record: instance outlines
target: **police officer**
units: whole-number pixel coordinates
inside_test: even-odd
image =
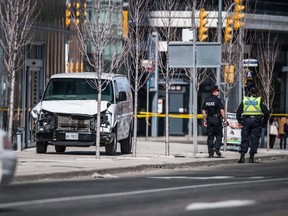
[[[246,95],[238,108],[236,114],[237,121],[243,126],[241,133],[241,143],[239,152],[241,155],[238,163],[245,163],[245,155],[248,151],[248,147],[250,146],[250,150],[249,155],[250,153],[249,163],[254,163],[254,156],[257,152],[259,144],[259,140],[261,135],[261,127],[266,125],[267,121],[269,117],[269,112],[267,108],[263,103],[261,99],[258,95],[258,91],[256,87],[251,87],[247,97]]]
[[[204,121],[204,126],[207,127],[208,136],[207,140],[207,144],[208,148],[209,158],[211,158],[214,156],[214,152],[216,153],[219,158],[221,155],[220,149],[222,141],[223,133],[222,129],[223,129],[222,123],[225,115],[224,107],[222,103],[220,98],[218,98],[219,94],[219,91],[218,86],[214,86],[211,90],[212,95],[206,98],[202,106],[202,113]],[[224,122],[224,126],[226,126],[226,122]]]

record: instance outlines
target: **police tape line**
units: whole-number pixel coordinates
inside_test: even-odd
[[[140,112],[137,114],[137,118],[145,118],[158,117],[165,118],[166,116],[166,114],[162,114],[149,112]],[[193,118],[194,115],[192,114],[168,114],[168,117],[171,118],[179,118],[186,119]],[[287,116],[288,118],[288,114],[283,114],[279,113],[281,114],[270,114],[270,116],[278,117]],[[202,114],[197,114],[197,119],[201,119],[203,118]],[[8,111],[8,109],[6,108],[0,108],[0,112],[3,111]],[[22,109],[14,109],[14,111],[22,111]],[[32,109],[29,109],[29,113],[31,110]]]
[[[139,115],[138,113],[137,118],[143,118],[160,117],[166,117],[166,114],[162,114],[149,112],[139,112]],[[169,118],[193,118],[194,115],[192,114],[168,114]],[[270,114],[270,116],[278,117],[287,116],[288,118],[288,114],[283,114],[279,113],[281,114]],[[203,118],[202,114],[197,114],[197,119],[201,119]]]
[[[7,111],[8,113],[8,108],[0,108],[0,112],[3,111]],[[17,111],[18,112],[22,112],[22,109],[18,108],[19,109],[14,109],[15,113]],[[28,109],[29,113],[31,110],[32,109]]]
[[[137,118],[143,118],[160,117],[166,117],[166,114],[162,114],[149,112],[140,112],[137,114]],[[169,114],[167,115],[171,118],[193,118],[193,114]],[[197,118],[203,118],[202,115],[203,114],[197,114]]]

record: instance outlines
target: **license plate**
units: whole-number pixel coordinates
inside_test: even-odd
[[[65,135],[65,139],[68,140],[78,140],[78,133],[66,133]]]

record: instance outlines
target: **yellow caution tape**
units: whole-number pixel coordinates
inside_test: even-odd
[[[139,112],[137,116],[137,118],[143,118],[160,117],[166,117],[166,114],[162,114],[149,112]],[[168,114],[169,118],[193,118],[193,114]],[[278,117],[283,116],[287,116],[288,118],[288,114],[272,114],[269,116],[274,116]],[[197,114],[197,119],[201,119],[203,118],[202,114]]]
[[[162,114],[149,112],[139,112],[139,115],[138,113],[137,118],[143,118],[160,117],[166,117],[166,114]],[[169,118],[193,118],[193,114],[168,114]],[[198,119],[203,118],[202,115],[203,114],[197,114],[197,117]]]
[[[137,118],[146,118],[146,123],[150,125],[149,120],[149,118],[154,117],[158,117],[165,118],[166,116],[166,114],[162,114],[149,112],[140,112],[137,114]],[[184,114],[178,113],[180,114],[168,114],[169,118],[183,118],[181,119],[193,118],[193,114]],[[279,113],[279,114],[274,113],[269,115],[272,116],[279,117],[284,116],[288,117],[288,114]],[[201,119],[203,118],[202,114],[197,114],[197,119]],[[8,108],[0,108],[0,112],[3,111],[8,111]],[[14,109],[14,111],[22,111],[22,109]],[[31,110],[32,109],[27,110],[30,112]]]

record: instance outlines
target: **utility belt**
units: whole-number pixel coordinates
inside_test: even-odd
[[[208,114],[208,117],[216,117],[220,118],[222,116],[219,114],[211,114],[213,115]]]
[[[249,118],[256,119],[260,119],[264,116],[262,115],[243,115],[244,118]]]

